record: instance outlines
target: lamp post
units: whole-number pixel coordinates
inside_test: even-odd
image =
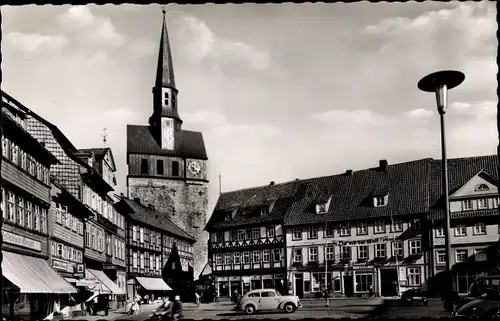
[[[455,287],[451,273],[452,268],[451,257],[451,245],[450,238],[451,230],[450,221],[449,198],[448,173],[447,166],[446,141],[445,128],[445,120],[444,116],[447,108],[447,91],[461,84],[465,80],[465,76],[461,71],[448,70],[431,73],[418,81],[418,88],[423,91],[428,92],[433,92],[436,94],[437,108],[440,116],[441,132],[442,166],[442,181],[445,200],[445,236],[446,258],[446,268],[445,272],[447,279],[445,285],[445,295],[443,302],[445,309],[453,308],[452,297]]]

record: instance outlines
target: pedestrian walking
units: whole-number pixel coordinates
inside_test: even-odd
[[[172,306],[172,321],[176,321],[183,317],[182,309],[182,303],[179,295],[176,295]]]
[[[200,303],[200,295],[196,292],[195,293],[195,297],[196,303],[199,307]]]
[[[214,301],[215,303],[219,303],[218,292],[217,290],[214,290]]]
[[[374,295],[372,284],[369,284],[368,288],[369,292],[369,296],[371,299]]]

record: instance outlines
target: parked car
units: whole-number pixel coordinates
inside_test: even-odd
[[[473,283],[469,288],[467,296],[461,297],[458,303],[458,309],[468,303],[473,301],[485,293],[486,289],[493,289],[499,292],[500,290],[500,275],[494,276],[483,276],[477,277]]]
[[[459,317],[476,318],[498,318],[500,309],[500,294],[497,289],[492,288],[488,288],[482,295],[464,305],[456,312],[455,316]]]
[[[273,289],[259,289],[250,291],[243,295],[239,301],[237,306],[237,310],[241,310],[250,315],[257,311],[276,310],[282,310],[288,313],[293,313],[297,309],[303,307],[298,296],[286,296],[282,295],[277,291]]]

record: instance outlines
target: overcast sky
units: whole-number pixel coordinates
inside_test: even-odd
[[[439,120],[433,94],[420,92],[416,85],[420,78],[431,72],[442,69],[458,69],[466,74],[465,83],[450,92],[451,105],[447,114],[449,157],[495,154],[498,141],[496,130],[497,83],[495,2],[471,3],[361,3],[353,4],[213,5],[182,6],[167,5],[167,19],[174,59],[175,74],[179,91],[179,112],[184,121],[183,129],[203,131],[209,159],[210,209],[215,205],[218,193],[218,175],[222,173],[222,190],[226,191],[294,179],[328,175],[375,166],[381,158],[393,163],[428,157],[440,158]],[[102,147],[102,129],[107,128],[108,145],[112,148],[118,168],[119,192],[125,192],[126,160],[126,124],[146,124],[152,112],[152,94],[162,21],[161,6],[108,5],[104,6],[32,6],[2,7],[3,90],[58,126],[78,148]]]

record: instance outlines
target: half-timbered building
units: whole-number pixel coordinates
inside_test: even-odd
[[[133,298],[138,294],[144,297],[147,293],[151,298],[153,294],[157,297],[165,295],[165,291],[173,291],[180,294],[183,301],[192,301],[194,293],[193,282],[193,249],[194,239],[171,221],[166,214],[156,211],[152,205],[142,204],[139,199],[131,200],[121,195],[120,200],[114,205],[117,211],[126,217],[128,274],[127,275],[127,293],[129,298]]]
[[[88,252],[88,256],[87,261],[90,268],[100,270],[121,289],[120,293],[116,293],[117,297],[118,306],[123,305],[126,299],[126,261],[125,220],[123,216],[115,210],[113,205],[114,201],[111,194],[117,183],[115,174],[116,168],[112,152],[110,148],[96,148],[92,149],[80,149],[76,155],[94,169],[98,184],[91,184],[92,180],[86,179],[83,186],[83,200],[95,213],[94,218],[87,221],[86,237]]]
[[[42,144],[27,132],[27,120],[30,116],[30,110],[2,91],[2,124],[1,201],[2,219],[2,278],[3,312],[8,319],[16,319],[39,320],[45,318],[52,310],[54,301],[61,296],[67,296],[78,291],[61,277],[47,262],[50,258],[49,237],[51,233],[51,218],[48,214],[51,202],[50,197],[50,168],[59,163],[58,159]]]
[[[272,181],[269,185],[225,193],[221,194],[213,213],[205,229],[210,233],[210,239],[208,243],[210,264],[212,268],[215,289],[220,297],[229,296],[235,291],[241,294],[250,290],[264,288],[275,288],[280,291],[287,291],[286,269],[284,257],[284,240],[283,219],[293,202],[298,182],[286,184],[276,184]]]
[[[21,105],[29,116],[25,119],[27,131],[41,144],[57,158],[59,162],[50,168],[50,174],[60,186],[71,195],[73,200],[78,200],[78,206],[74,207],[70,217],[88,217],[83,225],[85,245],[83,253],[84,277],[101,284],[100,288],[112,295],[124,295],[125,291],[121,289],[103,273],[103,266],[106,262],[104,230],[104,224],[113,229],[113,224],[103,217],[102,202],[98,204],[97,200],[107,196],[113,189],[89,163],[80,152],[59,129],[59,128],[34,112]],[[55,213],[57,222],[59,212],[61,216],[62,225],[62,213],[67,214],[67,209],[62,209],[58,211],[57,207],[52,209]],[[60,248],[59,244],[63,245],[60,240],[51,239],[50,249],[53,241],[55,249]],[[78,286],[79,282],[77,278],[68,278],[69,281]],[[61,301],[61,307],[72,302]],[[50,263],[58,265],[57,260]],[[73,247],[67,247],[73,252]],[[50,219],[55,215],[49,215]],[[80,309],[76,305],[75,310]],[[112,301],[111,306],[115,306]],[[70,223],[66,221],[65,225]]]

